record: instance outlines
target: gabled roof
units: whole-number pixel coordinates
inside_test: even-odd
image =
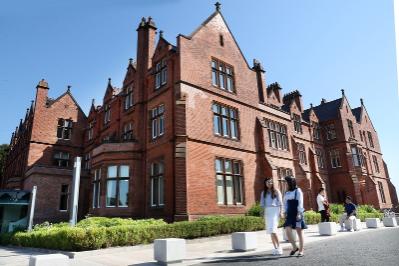
[[[69,95],[70,96],[72,100],[79,109],[79,111],[81,111],[86,118],[86,114],[85,114],[76,100],[73,96],[70,90],[70,86],[68,86],[68,88],[66,92],[65,92],[57,98],[55,99],[48,98],[47,103],[47,107],[51,107],[54,103],[58,102],[60,99],[67,95]]]
[[[219,14],[227,28],[227,29],[239,51],[246,64],[249,69],[253,70],[249,65],[238,43],[228,25],[225,19],[220,11],[220,3],[218,7],[217,5],[215,12],[212,13],[205,21],[201,23],[201,25],[197,28],[188,36],[181,34],[180,35],[188,39],[190,39],[192,38],[204,27],[213,19]]]
[[[340,98],[335,100],[328,102],[323,103],[313,108],[320,122],[321,122],[338,118],[339,110],[341,106],[342,102],[342,98]],[[306,114],[309,118],[310,111],[310,108],[304,111],[304,116],[306,112]]]

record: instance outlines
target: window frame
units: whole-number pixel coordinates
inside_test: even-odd
[[[374,142],[372,134],[370,131],[367,131],[368,138],[370,146],[370,147],[374,148]]]
[[[217,102],[213,102],[212,105],[211,110],[213,114],[213,130],[214,136],[221,137],[228,139],[239,141],[240,139],[240,130],[239,111],[237,108],[231,107]],[[217,120],[217,128],[215,128],[216,122]],[[235,135],[233,135],[233,127],[234,129]]]
[[[214,161],[215,163],[215,168],[216,200],[218,206],[245,206],[245,191],[243,162],[240,160],[221,157],[216,157]],[[218,185],[219,176],[222,176],[223,196],[223,203],[219,201],[219,183]],[[228,198],[227,184],[227,177],[231,177],[231,196],[232,194],[231,204]],[[226,172],[226,162],[229,162],[231,170],[230,172]],[[221,171],[218,171],[218,165],[217,161],[220,161]],[[238,171],[235,169],[238,164]]]
[[[288,135],[287,126],[278,122],[273,121],[268,119],[266,119],[266,128],[268,129],[269,143],[269,147],[273,148],[273,149],[285,151],[289,151],[289,146]]]
[[[340,151],[339,149],[332,149],[329,151],[331,167],[332,168],[334,169],[342,167]]]
[[[374,163],[374,169],[376,173],[380,173],[380,170],[377,157],[376,155],[372,155],[373,165]]]
[[[292,116],[292,118],[294,125],[294,132],[299,134],[303,134],[302,123],[302,119],[300,115],[294,113]]]
[[[354,130],[353,123],[350,119],[347,119],[347,123],[350,135],[351,138],[355,138],[355,134]]]
[[[380,195],[381,201],[381,202],[385,204],[386,202],[385,192],[384,190],[383,183],[381,181],[377,181]]]
[[[125,111],[130,109],[134,104],[134,94],[133,85],[129,85],[125,90],[125,95],[123,103],[124,103],[124,109]]]
[[[322,149],[320,148],[315,148],[315,152],[317,164],[319,169],[325,169],[325,162],[324,153]]]
[[[307,165],[307,159],[306,148],[304,144],[302,143],[296,143],[297,147],[298,158],[299,164],[302,164]]]
[[[336,131],[335,126],[335,124],[333,123],[326,125],[326,139],[329,140],[333,140],[337,139]]]
[[[70,189],[70,185],[68,184],[63,183],[62,185],[61,183],[61,188],[59,202],[59,211],[62,212],[68,212],[69,210],[69,203]],[[63,202],[63,198],[66,202],[66,209],[62,209],[61,206]],[[67,186],[67,190],[65,191],[63,191],[63,187]],[[64,198],[65,196],[66,198],[66,199]]]
[[[129,141],[134,140],[134,133],[133,126],[133,122],[128,122],[123,125],[123,129],[122,140],[125,141]]]
[[[60,140],[71,140],[72,138],[73,120],[71,119],[58,118],[57,131],[57,138]]]
[[[132,175],[131,166],[127,164],[122,164],[118,165],[107,165],[106,188],[105,207],[108,208],[128,208],[129,206],[130,183],[130,180]],[[120,185],[121,181],[125,181],[127,180],[128,182],[128,190],[127,205],[120,205],[119,201],[120,199]],[[116,202],[114,205],[108,204],[108,193],[109,183],[111,182],[115,182],[115,198]],[[111,167],[116,167],[116,176],[114,177],[109,177],[109,168]],[[122,177],[121,174],[121,168],[124,167],[128,167],[128,176],[126,177]]]
[[[167,84],[168,77],[167,63],[165,58],[164,58],[160,60],[155,64],[154,73],[154,90],[156,91],[160,89],[165,85]]]
[[[211,59],[211,82],[212,86],[229,93],[236,94],[236,88],[234,67],[231,65],[221,60],[220,60],[213,57]],[[221,80],[223,80],[223,84],[222,86]]]
[[[161,104],[156,107],[151,109],[150,111],[150,115],[151,135],[151,139],[154,140],[161,137],[165,134],[165,104]]]
[[[111,106],[110,104],[106,104],[104,107],[104,125],[108,125],[110,123],[111,119]]]
[[[53,158],[53,165],[58,167],[61,168],[68,168],[70,167],[71,159],[71,155],[69,152],[63,151],[54,151]],[[67,158],[63,158],[63,155],[67,155]],[[66,165],[62,165],[62,162],[66,162]],[[60,155],[58,159],[57,156],[57,155]]]
[[[160,161],[155,161],[150,164],[150,204],[151,208],[161,208],[165,206],[165,165],[163,160],[158,160]],[[158,171],[157,173],[155,170],[156,168]],[[157,197],[155,197],[155,194],[157,194]],[[162,171],[159,170],[161,169]]]
[[[92,183],[93,187],[92,193],[92,209],[101,208],[101,183],[102,175],[101,177],[102,171],[102,169],[100,168],[94,170],[94,174]]]

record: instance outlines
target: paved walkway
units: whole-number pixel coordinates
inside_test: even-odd
[[[255,251],[247,252],[235,252],[231,250],[231,235],[226,235],[215,237],[187,240],[187,244],[186,259],[183,264],[186,265],[192,265],[200,263],[216,261],[221,259],[239,257],[245,255],[256,254],[260,252],[271,252],[273,247],[269,236],[266,237],[265,231],[257,231],[258,247]],[[146,266],[149,265],[157,265],[153,259],[153,244],[130,247],[109,248],[101,250],[80,252],[75,252],[67,253],[71,258],[70,265],[89,266],[115,266],[138,265]],[[28,265],[29,257],[32,254],[48,253],[49,251],[18,248],[4,248],[0,247],[0,265],[10,265],[17,266]],[[344,237],[355,234],[367,234],[377,230],[390,230],[393,228],[366,229],[356,232],[341,232],[334,236],[319,236],[317,225],[309,225],[309,228],[305,231],[305,253],[306,251],[306,243],[321,241],[327,239]],[[285,255],[291,250],[291,245],[282,240],[282,229],[279,229],[279,235]],[[366,228],[364,222],[362,228]]]

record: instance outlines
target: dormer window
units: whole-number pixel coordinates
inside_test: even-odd
[[[58,120],[57,135],[58,139],[69,140],[71,139],[72,127],[72,120],[60,119]]]
[[[313,138],[317,140],[320,140],[321,139],[320,128],[319,124],[315,122],[313,122]]]
[[[130,86],[129,87],[125,89],[125,94],[124,105],[124,109],[127,110],[131,107],[132,107],[134,103],[133,98],[133,88],[134,87]]]
[[[161,86],[166,84],[167,82],[167,66],[166,61],[167,60],[163,59],[155,65],[155,90],[158,90]]]
[[[334,124],[329,124],[328,126],[327,124],[326,130],[326,134],[327,140],[332,140],[336,139],[336,135],[335,126]]]
[[[93,121],[89,123],[88,134],[88,139],[89,141],[93,139],[94,133],[94,121]]]
[[[109,123],[111,120],[111,109],[110,105],[105,105],[104,112],[104,123],[105,125]]]
[[[234,82],[234,71],[233,67],[215,59],[213,59],[212,62],[212,85],[229,92],[235,93]]]
[[[294,114],[293,115],[294,129],[296,133],[302,134],[301,119],[300,115]]]
[[[347,118],[348,127],[350,135],[351,138],[355,138],[355,135],[352,121],[348,119]]]
[[[130,121],[130,123],[125,124],[123,128],[123,132],[122,139],[126,141],[131,140],[133,140],[133,125]]]

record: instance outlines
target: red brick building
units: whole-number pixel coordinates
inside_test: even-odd
[[[48,98],[49,86],[45,80],[41,80],[37,86],[36,99],[32,103],[31,107],[27,110],[25,119],[21,121],[12,136],[10,144],[10,150],[7,156],[2,183],[3,188],[30,190],[35,184],[38,190],[35,213],[35,223],[47,220],[59,221],[68,219],[69,195],[71,189],[73,158],[82,154],[83,150],[83,135],[87,125],[87,118],[73,97],[69,89],[56,99]],[[83,171],[81,188],[89,193],[89,174]],[[87,205],[83,192],[81,192],[80,209],[81,214],[86,213]]]
[[[35,172],[42,157],[51,166],[52,155],[45,156],[44,150],[58,151],[59,139],[55,136],[59,119],[74,120],[72,131],[77,140],[61,143],[71,156],[80,155],[84,158],[84,168],[90,172],[90,188],[83,177],[81,196],[82,213],[105,216],[142,217],[161,217],[171,220],[184,220],[210,214],[242,214],[258,200],[264,177],[271,175],[284,191],[283,177],[292,173],[305,194],[305,207],[315,209],[317,191],[322,186],[326,187],[331,202],[341,202],[346,195],[351,195],[358,204],[371,204],[379,208],[389,208],[397,204],[396,191],[390,180],[382,155],[377,135],[363,103],[352,110],[343,90],[340,98],[305,109],[299,90],[284,95],[278,82],[266,86],[265,73],[260,62],[255,59],[251,67],[244,57],[217,5],[216,11],[189,36],[178,35],[176,47],[164,39],[161,31],[158,35],[154,20],[143,18],[137,29],[138,40],[136,61],[130,60],[122,87],[116,89],[109,80],[101,106],[93,103],[87,119],[68,92],[55,102],[70,99],[68,113],[49,112],[45,103],[47,87],[39,84],[38,95],[43,95],[36,100],[35,109],[39,106],[44,110],[40,115],[31,115],[34,121],[42,121],[40,130],[29,133],[38,140],[13,145],[6,170],[5,185],[11,188],[12,180],[18,180],[16,187],[30,187],[37,180],[49,186],[48,195],[60,201],[60,184],[71,180],[70,170],[58,169],[54,182],[40,181],[43,175]],[[19,168],[12,163],[15,156],[27,156],[27,163]],[[42,167],[40,171],[56,171],[51,167]],[[11,142],[18,143],[19,135],[18,131]]]

